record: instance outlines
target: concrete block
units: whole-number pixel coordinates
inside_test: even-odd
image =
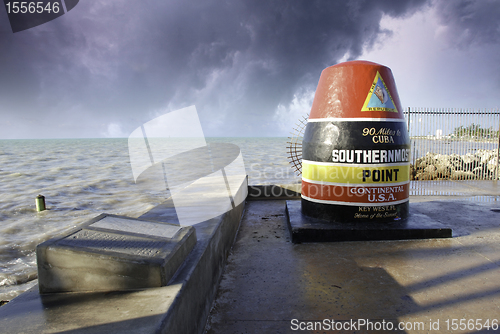
[[[40,293],[98,291],[117,291],[165,286],[194,247],[197,239],[195,229],[189,226],[185,227],[166,223],[105,214],[101,214],[87,223],[68,233],[51,239],[37,246],[37,262]]]

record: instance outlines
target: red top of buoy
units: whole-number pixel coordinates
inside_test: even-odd
[[[323,70],[316,91],[309,119],[328,118],[395,118],[400,119],[404,118],[402,109],[392,72],[388,67],[368,61],[349,61],[332,66]]]

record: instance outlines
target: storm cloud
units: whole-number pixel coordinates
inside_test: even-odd
[[[0,138],[35,138],[125,136],[143,123],[164,113],[195,104],[206,136],[264,136],[287,135],[276,123],[279,119],[296,116],[292,109],[302,109],[305,114],[322,69],[340,61],[356,59],[384,36],[390,36],[392,32],[380,26],[382,17],[407,17],[427,6],[438,6],[443,25],[449,27],[448,36],[459,45],[471,41],[498,43],[498,26],[485,24],[483,15],[498,15],[498,7],[490,2],[451,2],[435,3],[422,0],[395,1],[213,1],[170,1],[82,0],[71,12],[49,23],[14,34],[10,30],[5,12],[0,10],[0,131]]]
[[[441,1],[437,3],[441,23],[445,28],[445,32],[449,43],[455,46],[464,48],[471,44],[496,44],[500,42],[500,7],[498,1],[490,0],[480,1],[461,0],[457,1]]]

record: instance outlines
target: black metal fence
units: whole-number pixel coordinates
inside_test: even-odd
[[[411,161],[411,176],[413,180],[499,180],[499,156],[500,110],[496,109],[492,110],[445,108],[409,108],[404,112],[410,136],[412,156]]]

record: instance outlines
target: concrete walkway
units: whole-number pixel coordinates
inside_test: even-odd
[[[498,185],[494,182],[439,182],[429,183],[422,189],[432,196],[411,196],[410,212],[418,212],[452,227],[454,237],[450,239],[292,244],[286,227],[284,199],[248,201],[236,242],[228,261],[206,329],[206,334],[237,333],[345,333],[386,332],[401,321],[404,329],[391,332],[400,333],[500,333],[493,330],[500,320],[500,209]],[[343,331],[330,331],[336,328],[342,325]]]

